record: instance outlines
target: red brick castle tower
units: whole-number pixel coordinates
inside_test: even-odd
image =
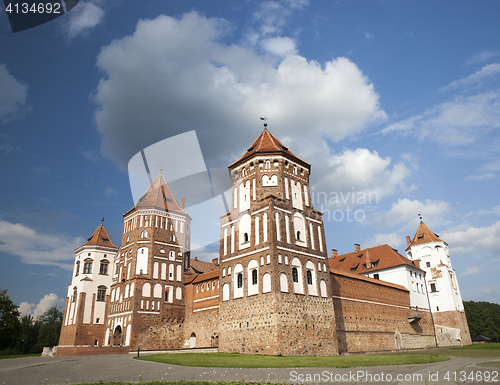
[[[148,350],[174,348],[180,348],[183,344],[183,325],[185,313],[184,271],[189,268],[190,244],[190,217],[184,210],[184,203],[179,204],[164,178],[160,173],[134,207],[124,214],[124,223],[122,241],[115,261],[113,281],[111,288],[110,304],[106,324],[106,344],[114,346],[128,346],[134,350],[138,348]]]
[[[296,156],[265,128],[241,158],[229,166],[233,190],[231,210],[221,217],[220,272],[219,327],[222,332],[219,351],[280,355],[337,355],[337,340],[335,334],[335,323],[322,214],[311,206],[309,192],[310,164]]]

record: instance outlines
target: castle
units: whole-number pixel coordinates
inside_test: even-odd
[[[448,245],[421,222],[413,238],[407,237],[406,257],[388,245],[362,249],[356,244],[353,252],[341,255],[335,250],[328,256],[322,214],[311,205],[309,182],[311,165],[294,154],[265,128],[243,155],[228,167],[232,183],[232,203],[229,211],[221,214],[220,255],[210,263],[190,257],[190,217],[185,210],[185,201],[178,202],[161,172],[131,210],[125,213],[120,247],[114,245],[102,223],[84,245],[76,250],[73,278],[69,286],[57,355],[89,354],[135,350],[156,350],[207,347],[218,347],[218,351],[290,356],[295,355],[333,355],[351,352],[374,351],[468,345],[471,341],[456,277],[449,258]]]

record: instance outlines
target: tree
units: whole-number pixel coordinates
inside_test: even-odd
[[[34,353],[38,353],[35,346],[37,342],[38,337],[41,324],[40,322],[36,322],[31,315],[22,316],[21,320],[20,333],[18,342],[17,347],[18,352],[22,354]]]
[[[480,334],[490,338],[494,341],[500,341],[500,306],[497,304],[486,302],[463,301],[463,302],[471,337],[473,338]]]
[[[62,324],[63,314],[56,306],[54,306],[41,315],[37,320],[36,323],[39,323],[40,327],[37,340],[35,347],[37,352],[41,352],[43,349],[43,347],[52,347],[57,345],[59,340],[60,333]]]
[[[7,289],[3,290],[0,290],[0,351],[2,351],[15,348],[17,343],[20,331],[20,326],[18,306],[13,303],[7,293]]]

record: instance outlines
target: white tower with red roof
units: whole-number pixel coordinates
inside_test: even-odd
[[[457,279],[456,273],[452,266],[447,243],[439,238],[439,236],[429,229],[425,223],[421,221],[413,238],[407,237],[407,245],[406,252],[409,259],[420,262],[420,266],[426,273],[427,290],[435,327],[438,346],[458,346],[472,344]]]
[[[68,291],[59,343],[59,346],[78,346],[101,345],[105,344],[104,335],[107,302],[112,282],[112,262],[115,258],[118,248],[113,243],[104,226],[101,224],[83,246],[75,249],[75,261],[72,281],[68,286]]]

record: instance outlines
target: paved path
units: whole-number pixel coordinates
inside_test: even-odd
[[[490,379],[498,369],[475,366],[476,363],[486,361],[499,361],[499,358],[481,359],[453,357],[448,361],[431,364],[369,367],[350,368],[346,369],[330,368],[282,369],[250,369],[204,368],[186,367],[135,360],[133,355],[104,355],[102,356],[56,357],[31,357],[0,360],[0,385],[63,384],[71,384],[83,382],[116,381],[136,382],[154,380],[189,380],[218,381],[279,382],[297,383],[301,382],[313,384],[330,382],[343,384],[366,383],[409,384],[450,384],[473,383],[469,378],[471,372],[478,381],[480,372],[484,377],[485,372],[490,373]],[[465,372],[467,381],[461,381],[463,376],[461,372]],[[450,374],[450,380],[445,379],[446,372]],[[496,375],[496,382],[500,382],[500,376]],[[455,371],[457,382],[452,375]],[[387,381],[390,375],[393,381]],[[398,381],[398,374],[403,381]]]

